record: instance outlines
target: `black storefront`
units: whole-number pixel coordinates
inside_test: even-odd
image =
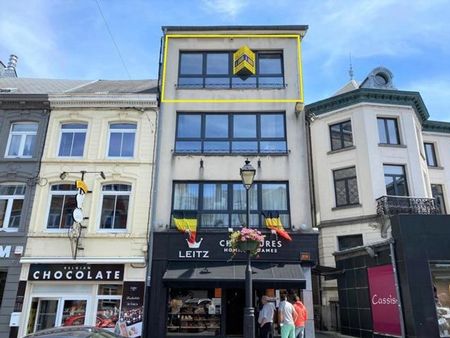
[[[398,336],[428,338],[441,337],[450,337],[450,216],[440,215],[402,215],[391,218],[392,239],[381,242],[336,253],[336,265],[339,271],[338,278],[341,330],[343,334],[359,337],[385,337]],[[383,270],[392,271],[391,282],[383,281]],[[397,307],[397,314],[386,318],[390,323],[382,320]]]
[[[246,254],[238,253],[233,257],[229,243],[229,232],[197,233],[197,241],[201,241],[199,248],[189,248],[185,235],[175,231],[154,233],[150,286],[147,290],[146,337],[168,337],[175,336],[194,337],[203,336],[217,337],[242,336],[242,325],[245,294],[244,286]],[[272,296],[275,303],[281,290],[297,293],[311,285],[311,269],[317,261],[317,233],[291,234],[292,242],[276,237],[268,232],[259,256],[252,259],[254,298],[254,305],[257,311],[259,304],[259,298],[264,294]]]

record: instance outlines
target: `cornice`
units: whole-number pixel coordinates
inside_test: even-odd
[[[423,131],[428,132],[446,133],[450,134],[450,122],[438,121],[431,121],[431,120],[423,123],[422,127]]]
[[[47,95],[35,94],[0,94],[0,109],[6,110],[7,109],[23,110],[26,109],[34,109],[45,110],[49,108],[49,103]]]
[[[132,107],[145,108],[156,108],[158,104],[156,95],[152,94],[110,94],[100,95],[96,94],[88,95],[76,95],[72,94],[70,95],[50,95],[49,98],[51,108],[78,108],[82,107],[91,108],[128,108]]]

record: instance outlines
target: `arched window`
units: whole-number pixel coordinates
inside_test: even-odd
[[[48,217],[47,225],[47,229],[66,229],[72,226],[73,222],[72,214],[74,209],[77,207],[76,198],[77,190],[75,184],[62,183],[64,184],[56,184],[51,186],[50,200],[51,199]]]
[[[130,196],[131,192],[131,185],[125,184],[105,184],[102,189],[102,204],[100,225],[100,229],[107,230],[125,230],[127,226],[127,222]]]

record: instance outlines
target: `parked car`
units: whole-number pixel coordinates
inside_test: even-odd
[[[84,326],[74,326],[70,327],[60,327],[43,330],[37,332],[26,336],[23,338],[123,338],[122,336],[115,334],[110,331],[94,327]]]

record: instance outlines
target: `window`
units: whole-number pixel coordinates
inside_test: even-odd
[[[384,171],[384,175],[386,190],[386,195],[401,196],[408,196],[408,190],[406,177],[405,173],[405,169],[403,165],[383,165]]]
[[[21,213],[23,206],[24,197],[26,189],[26,186],[21,184],[4,184],[0,186],[0,230],[8,231],[9,230],[16,230],[19,228],[21,219]]]
[[[425,150],[426,156],[427,165],[430,167],[438,167],[437,162],[434,144],[432,143],[424,143]]]
[[[285,115],[282,113],[267,113],[249,114],[245,113],[223,114],[191,114],[179,113],[177,120],[177,126],[175,150],[178,153],[287,153],[287,147],[285,125]]]
[[[38,128],[38,123],[13,123],[11,127],[7,148],[6,157],[13,157],[30,158],[33,156],[36,142],[36,136]]]
[[[400,144],[400,141],[398,129],[397,119],[393,118],[377,118],[378,125],[379,141],[382,144]]]
[[[126,230],[129,202],[131,191],[131,186],[126,184],[108,184],[103,186],[102,191],[102,205],[101,214],[100,229],[111,230]]]
[[[440,214],[446,214],[445,200],[444,197],[443,186],[439,184],[431,184],[432,195],[435,200],[436,206],[440,212]]]
[[[63,157],[82,157],[83,155],[86,135],[87,128],[87,124],[73,123],[68,123],[61,126],[60,146],[59,149],[58,156]]]
[[[115,123],[110,125],[109,132],[109,138],[108,157],[126,157],[130,158],[134,156],[134,148],[136,129],[136,124],[130,123]]]
[[[219,51],[217,52],[180,52],[180,59],[178,88],[239,88],[243,89],[248,88],[284,88],[284,82],[283,57],[281,52],[256,52],[256,75],[252,75],[246,78],[243,78],[232,74],[233,52],[227,51]]]
[[[338,236],[338,243],[339,251],[345,250],[348,249],[355,247],[362,246],[363,244],[363,239],[362,234],[356,234],[354,235]]]
[[[51,197],[49,213],[47,224],[47,229],[66,229],[71,227],[73,223],[72,215],[73,211],[77,206],[76,199],[77,190],[74,184],[56,184],[51,186]]]
[[[359,203],[359,199],[357,183],[356,171],[356,167],[351,167],[343,169],[335,170],[334,169],[333,173],[335,192],[336,207],[344,206],[349,205],[354,205]]]
[[[352,130],[351,121],[343,122],[331,125],[330,126],[331,150],[337,150],[353,146]]]
[[[433,289],[428,291],[433,294],[437,318],[437,324],[439,328],[439,337],[450,337],[450,262],[444,261],[445,262],[433,263],[430,264],[430,270],[432,278],[432,284]]]
[[[204,182],[200,183],[190,182],[175,182],[174,187],[173,204],[172,208],[174,213],[179,213],[185,211],[196,211],[198,214],[198,222],[199,227],[214,227],[218,228],[229,227],[239,227],[246,223],[246,192],[241,182]],[[288,188],[286,183],[255,183],[249,191],[250,213],[250,226],[255,227],[261,227],[263,223],[262,216],[262,211],[278,211],[283,225],[289,228]]]
[[[0,271],[0,308],[2,303],[4,290],[6,283],[7,276],[7,272],[3,271]]]
[[[122,285],[116,284],[98,284],[97,301],[97,313],[95,326],[99,328],[108,329],[114,329],[119,319],[120,313],[122,293]]]

